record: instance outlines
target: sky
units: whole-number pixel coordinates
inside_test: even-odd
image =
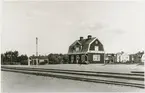
[[[111,52],[115,53],[117,52],[124,51],[128,53],[134,53],[145,50],[145,2],[125,1],[120,2],[110,1],[106,1],[100,2],[102,1],[90,2],[60,2],[36,1],[19,1],[11,2],[5,1],[3,4],[3,26],[1,36],[1,53],[11,50],[13,51],[16,50],[23,54],[31,55],[36,53],[36,37],[38,37],[38,50],[40,55],[46,55],[50,53],[67,53],[69,45],[82,36],[87,39],[87,35],[91,35],[98,38],[104,46],[105,52]]]

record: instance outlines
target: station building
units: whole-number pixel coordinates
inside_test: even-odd
[[[104,49],[103,45],[99,40],[98,38],[94,37],[93,37],[90,35],[88,35],[88,37],[84,39],[83,37],[80,37],[79,40],[75,40],[69,47],[68,53],[69,59],[69,63],[75,64],[76,62],[76,64],[79,63],[104,63]]]

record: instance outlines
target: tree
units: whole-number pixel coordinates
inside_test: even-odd
[[[63,57],[63,63],[65,64],[69,62],[69,58],[68,55],[64,54]]]
[[[52,53],[48,55],[49,63],[50,64],[60,64],[64,63],[64,58],[66,62],[66,56],[65,58],[63,54],[52,54]]]
[[[63,56],[64,55],[60,54],[58,56],[59,63],[62,64],[63,62]]]
[[[18,61],[19,61],[21,65],[28,65],[28,59],[27,55],[22,55],[18,57]]]
[[[1,54],[1,64],[4,64],[4,58],[5,58],[4,54]]]
[[[19,55],[18,51],[13,51],[15,52],[11,51],[6,51],[8,52],[4,53],[5,57],[4,61],[7,62],[17,62],[18,55]]]
[[[15,64],[13,65],[20,64],[22,61],[23,63],[25,59],[25,61],[28,59],[27,55],[23,55],[19,56],[19,52],[17,51],[8,51],[2,54],[1,55],[1,64],[12,64],[10,65]],[[25,62],[25,63],[26,63],[27,62]]]

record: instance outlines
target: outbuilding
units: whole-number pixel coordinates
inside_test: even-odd
[[[30,56],[29,58],[28,65],[38,65],[45,64],[49,62],[48,56]]]

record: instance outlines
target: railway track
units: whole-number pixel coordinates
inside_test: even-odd
[[[3,71],[7,71],[20,73],[29,74],[45,76],[60,78],[65,79],[77,80],[82,81],[98,83],[113,84],[115,85],[128,86],[142,88],[144,88],[144,74],[136,73],[138,74],[134,73],[119,73],[105,72],[101,72],[85,71],[69,70],[55,69],[51,69],[37,68],[21,67],[14,67],[2,66],[1,69]]]

